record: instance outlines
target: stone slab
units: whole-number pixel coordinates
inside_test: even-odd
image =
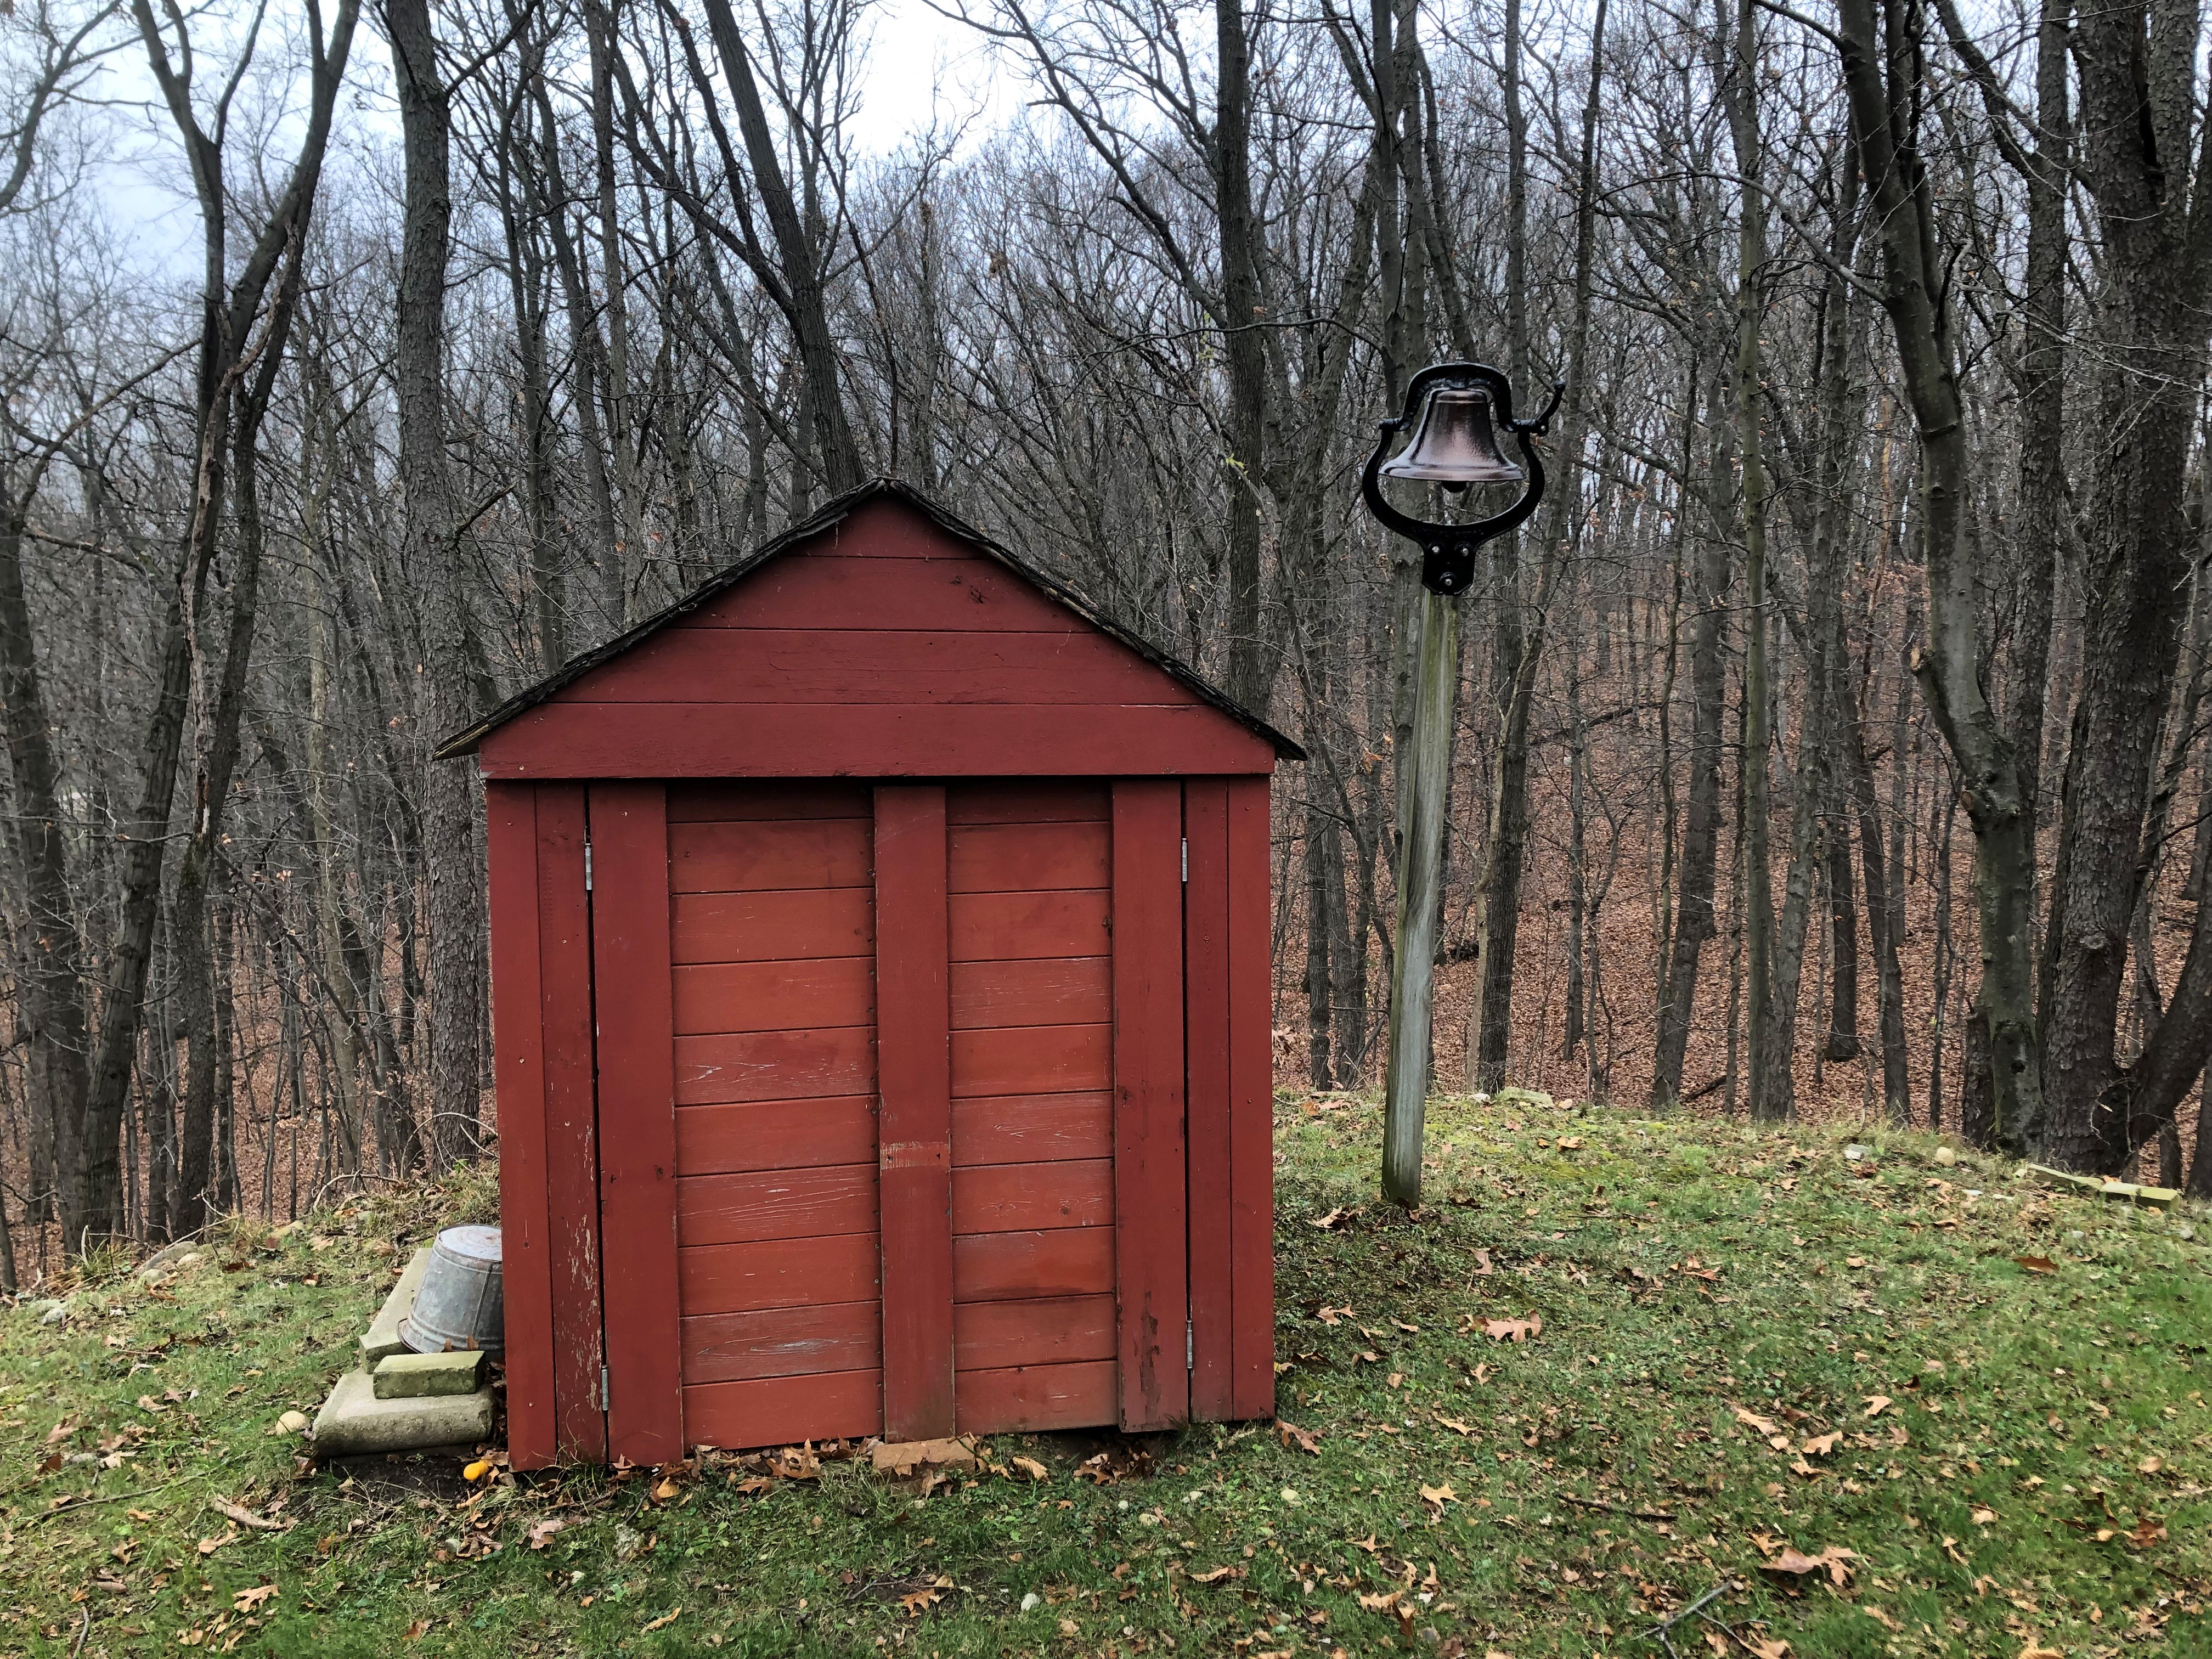
[[[2162,1210],[2172,1207],[2180,1195],[2177,1189],[2153,1187],[2088,1176],[2075,1175],[2033,1163],[2025,1167],[2031,1179],[2045,1187]]]
[[[915,1442],[878,1443],[871,1451],[872,1466],[879,1473],[904,1477],[923,1468],[972,1468],[977,1462],[975,1437],[964,1436]]]
[[[483,1352],[454,1352],[425,1354],[402,1352],[380,1359],[372,1370],[373,1391],[377,1399],[431,1398],[475,1393],[483,1384]]]
[[[411,1309],[431,1255],[431,1246],[419,1248],[392,1288],[368,1332],[360,1340],[365,1365],[371,1369],[388,1356],[410,1352],[398,1333],[399,1322]]]
[[[425,1398],[378,1399],[371,1374],[355,1370],[343,1374],[317,1418],[313,1431],[313,1447],[318,1456],[343,1456],[477,1443],[490,1434],[494,1414],[493,1393],[488,1387],[468,1395]]]

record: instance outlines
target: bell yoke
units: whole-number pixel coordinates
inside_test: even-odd
[[[1564,381],[1556,381],[1543,410],[1528,422],[1512,418],[1510,386],[1502,371],[1474,362],[1431,365],[1416,374],[1407,387],[1404,412],[1381,421],[1378,443],[1364,467],[1362,487],[1365,503],[1379,522],[1423,548],[1423,585],[1441,596],[1455,596],[1472,584],[1475,553],[1485,543],[1519,525],[1533,513],[1545,489],[1545,472],[1530,438],[1545,434],[1563,395]],[[1383,476],[1437,484],[1455,496],[1476,483],[1526,483],[1513,505],[1496,515],[1466,524],[1430,523],[1401,513],[1384,499],[1379,483]],[[1525,466],[1504,457],[1491,416],[1494,406],[1499,422],[1516,437]],[[1418,409],[1419,420],[1411,441],[1394,459],[1383,460],[1393,436],[1413,422]]]

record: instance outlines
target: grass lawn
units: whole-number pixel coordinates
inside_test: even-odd
[[[1279,1422],[1168,1435],[993,1437],[980,1469],[922,1492],[848,1458],[709,1459],[665,1479],[646,1471],[465,1482],[452,1458],[313,1471],[276,1419],[319,1403],[406,1248],[431,1222],[488,1206],[483,1178],[412,1209],[383,1200],[321,1214],[273,1241],[242,1226],[158,1286],[117,1267],[76,1287],[64,1323],[0,1310],[0,1653],[348,1655],[1359,1655],[1399,1650],[1486,1658],[1663,1653],[1653,1626],[1711,1595],[1665,1636],[1680,1655],[2211,1656],[2209,1295],[2201,1219],[2045,1193],[1978,1156],[1942,1168],[1929,1139],[1863,1132],[1871,1158],[1847,1162],[1842,1136],[1570,1111],[1512,1098],[1434,1105],[1429,1206],[1408,1218],[1373,1197],[1379,1114],[1364,1100],[1289,1101],[1279,1109]]]

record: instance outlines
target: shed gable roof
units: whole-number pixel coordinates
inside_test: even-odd
[[[1010,771],[1183,771],[1265,769],[1224,757],[1256,738],[1272,757],[1304,758],[1299,746],[1182,663],[1098,613],[1077,593],[903,483],[883,478],[849,491],[659,612],[514,696],[438,747],[439,758],[477,754],[488,776],[722,775],[988,771],[991,766],[948,763],[946,712],[957,708],[971,748],[1006,744],[1011,752],[1075,742],[1066,768],[1010,763]],[[808,764],[805,732],[759,727],[751,749],[730,726],[731,705],[781,711],[822,706],[820,766]],[[1186,764],[1152,750],[1187,735],[1201,738]],[[857,702],[873,710],[860,727],[830,711]],[[870,758],[910,757],[914,763],[869,766]],[[645,740],[633,754],[620,729]],[[1085,719],[1110,710],[1128,719]]]

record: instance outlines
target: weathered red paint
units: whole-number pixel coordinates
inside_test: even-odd
[[[882,1308],[884,1435],[900,1440],[939,1438],[954,1432],[951,1189],[945,790],[938,785],[884,785],[873,793],[878,1007],[876,1024],[880,1099],[878,1170],[881,1189]]]
[[[540,1468],[556,1462],[552,1285],[548,1214],[546,1099],[538,896],[537,792],[532,786],[493,783],[486,788],[488,894],[490,918],[495,1067],[499,1107],[506,1381],[510,1463],[518,1469]]]
[[[1115,1167],[1121,1425],[1131,1431],[1164,1428],[1188,1416],[1186,1201],[1181,787],[1176,781],[1122,781],[1114,785],[1113,832]]]
[[[919,509],[890,495],[867,503],[483,732],[508,1270],[510,1455],[520,1466],[875,1433],[911,1437],[1265,1415],[1273,1407],[1268,736]]]

